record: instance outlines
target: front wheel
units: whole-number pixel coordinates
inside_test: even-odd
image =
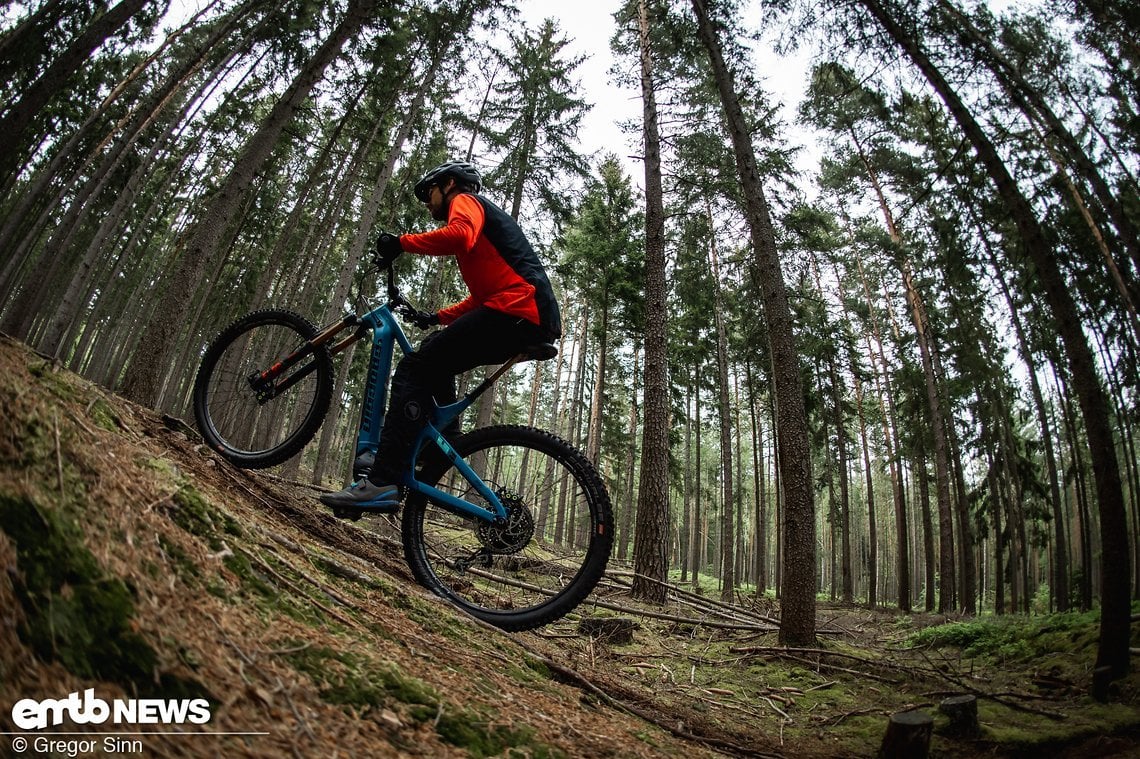
[[[455,449],[508,508],[506,524],[494,525],[454,512],[417,494],[409,498],[403,513],[402,533],[405,556],[416,579],[424,586],[473,615],[509,631],[525,630],[548,624],[574,609],[593,589],[605,570],[613,541],[613,519],[608,492],[593,466],[569,443],[549,433],[527,427],[499,426],[475,430],[452,442]],[[480,504],[482,499],[462,475],[441,456],[427,461],[419,480],[465,500]]]
[[[318,329],[300,315],[289,311],[263,310],[246,315],[225,329],[206,349],[193,389],[193,406],[197,425],[207,443],[229,461],[242,468],[266,468],[283,462],[300,452],[315,435],[330,405],[333,382],[332,362],[327,348],[307,345]]]

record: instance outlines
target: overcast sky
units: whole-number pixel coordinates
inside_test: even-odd
[[[612,15],[621,0],[577,0],[555,3],[544,0],[519,0],[519,6],[528,25],[535,27],[546,18],[554,18],[565,36],[571,40],[572,53],[589,56],[578,70],[585,97],[594,108],[585,119],[579,136],[585,152],[612,151],[622,158],[635,184],[642,185],[643,171],[640,162],[630,159],[628,155],[640,153],[640,137],[623,134],[617,125],[622,121],[639,120],[641,115],[640,91],[621,89],[614,85],[608,72],[615,60],[608,43],[616,30]],[[755,64],[760,70],[765,89],[773,100],[782,104],[784,122],[793,125],[806,82],[808,66],[806,55],[778,58],[762,46],[754,50]],[[791,144],[804,147],[806,160],[817,153],[811,134],[792,128],[785,137]],[[761,23],[760,2],[753,2],[754,10],[745,12],[744,21],[754,28]]]

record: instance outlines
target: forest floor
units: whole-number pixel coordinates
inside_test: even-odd
[[[666,607],[641,607],[627,596],[628,573],[615,566],[595,595],[572,617],[536,632],[508,635],[466,617],[415,586],[403,562],[393,521],[378,517],[347,524],[324,513],[310,487],[230,467],[211,453],[184,422],[145,410],[81,379],[0,336],[0,567],[0,756],[30,746],[27,755],[266,756],[687,757],[714,756],[869,757],[877,753],[891,714],[914,707],[934,716],[933,757],[1079,757],[1140,755],[1140,673],[1116,682],[1107,705],[1087,697],[1096,640],[1096,615],[1060,615],[1003,620],[962,620],[820,604],[818,647],[791,650],[777,646],[772,602],[723,605],[675,588]],[[210,715],[206,724],[112,726],[75,720],[46,728],[76,743],[47,745],[43,733],[21,734],[12,711],[21,699],[64,699],[91,688],[98,699],[206,699]],[[937,706],[944,697],[961,694],[977,695],[981,734],[955,737]],[[621,642],[579,632],[583,620],[617,616],[635,622],[631,641]]]

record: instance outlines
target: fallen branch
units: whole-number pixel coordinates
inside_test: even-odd
[[[714,611],[721,610],[723,616],[730,619],[738,619],[742,616],[777,627],[781,624],[779,619],[753,613],[749,610],[739,606],[715,600],[683,589],[676,585],[645,576],[635,572],[619,570],[610,570],[605,574],[609,577],[623,577],[638,578],[664,587],[672,593],[676,598],[691,601],[686,605],[709,608]]]
[[[655,715],[618,699],[605,691],[577,671],[559,664],[547,657],[532,651],[531,653],[541,658],[543,664],[556,674],[598,697],[607,705],[655,725],[675,736],[721,750],[729,751],[740,756],[757,757],[764,759],[781,759],[780,755],[761,752],[724,740],[695,734],[678,725],[670,725]]]

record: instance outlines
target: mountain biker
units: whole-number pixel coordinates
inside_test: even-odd
[[[455,376],[481,365],[502,363],[529,346],[554,340],[561,336],[560,311],[544,267],[516,221],[480,193],[482,181],[477,169],[467,161],[448,161],[427,172],[414,187],[414,195],[425,204],[433,219],[447,224],[427,233],[378,236],[377,261],[385,268],[404,252],[455,256],[470,296],[436,312],[414,312],[410,319],[423,330],[438,324],[445,327],[426,336],[418,350],[401,358],[393,375],[390,402],[374,462],[368,474],[343,490],[320,496],[321,502],[333,508],[388,513],[399,509],[400,485],[416,437],[435,401],[441,406],[456,401]],[[358,456],[356,469],[366,469],[369,464]]]

